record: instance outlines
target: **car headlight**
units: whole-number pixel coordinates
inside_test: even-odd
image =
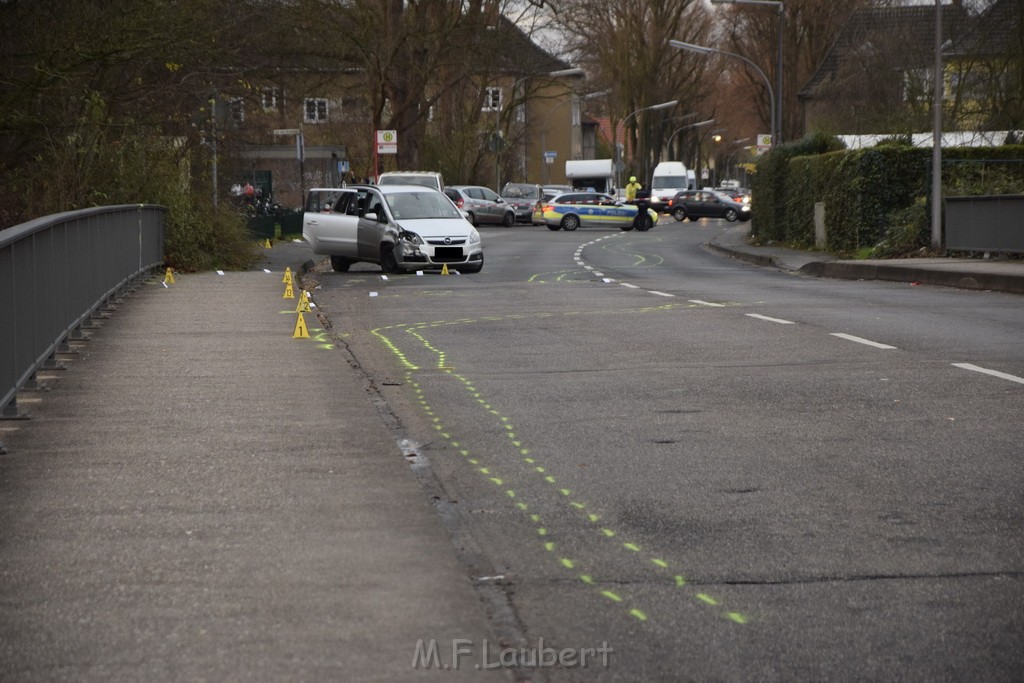
[[[422,239],[418,234],[406,231],[401,234],[401,239],[411,244],[416,245],[423,245],[424,243]]]
[[[476,244],[481,242],[480,233],[475,229],[470,231],[469,240],[469,244]]]
[[[743,211],[749,212],[751,209],[749,205],[744,204],[741,208],[742,212]]]

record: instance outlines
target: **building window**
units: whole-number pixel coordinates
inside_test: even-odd
[[[487,87],[484,91],[484,101],[481,111],[488,112],[493,112],[500,111],[502,100],[502,89],[499,87]]]
[[[322,123],[328,121],[328,100],[324,98],[306,98],[304,108],[304,123]]]
[[[281,99],[281,94],[279,88],[265,88],[261,94],[261,103],[263,110],[267,111],[276,110]]]
[[[237,126],[243,124],[245,119],[244,100],[240,98],[234,98],[229,101],[228,106],[229,113],[233,122]]]
[[[903,100],[907,102],[915,102],[928,99],[929,95],[932,91],[932,69],[913,69],[904,71],[903,76]]]

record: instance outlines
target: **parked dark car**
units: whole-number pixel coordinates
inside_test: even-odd
[[[676,221],[682,221],[686,219],[695,220],[706,217],[715,218],[723,218],[731,222],[739,220],[744,222],[750,219],[750,206],[736,201],[723,193],[711,190],[685,190],[677,193],[669,203],[669,211]]]
[[[541,200],[543,195],[541,186],[536,184],[510,182],[505,185],[500,195],[515,211],[516,222],[532,222],[535,207]]]

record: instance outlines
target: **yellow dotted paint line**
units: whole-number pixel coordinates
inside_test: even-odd
[[[449,371],[449,374],[459,380],[470,393],[491,414],[497,416],[509,439],[518,446],[522,444],[508,418],[495,411],[482,397],[471,382],[462,375]],[[542,476],[543,482],[556,486],[556,479],[553,475],[547,474],[545,469],[532,457],[523,457],[524,462],[534,465],[534,472]],[[430,351],[440,359],[444,359],[444,353],[430,344],[428,340],[413,329],[404,330],[415,337]],[[718,606],[718,602],[706,594],[702,593],[695,596],[701,603],[712,606]],[[746,617],[737,612],[727,612],[727,616],[736,623],[747,623]],[[450,438],[437,417],[432,419],[435,431],[440,432],[444,438]],[[623,548],[637,554],[642,552],[638,545],[628,542],[622,542]],[[649,558],[652,564],[662,569],[670,569],[668,563],[658,558]],[[677,303],[668,305],[646,307],[642,310],[665,310],[678,307]],[[570,500],[570,507],[579,511],[583,510],[588,506],[580,501]],[[600,531],[607,538],[612,538],[617,535],[615,531],[603,526]],[[598,515],[588,512],[584,517],[593,524],[597,524],[600,519]],[[565,488],[558,488],[559,493],[566,498],[571,498],[572,490]],[[516,498],[515,490],[508,489],[505,494],[510,498]],[[529,449],[520,447],[520,453],[525,456],[530,453]],[[686,581],[678,582],[681,577],[677,576],[677,586],[683,587]],[[503,482],[502,478],[496,477],[491,480],[496,483]],[[416,384],[417,393],[422,397],[422,389]],[[436,321],[428,326],[434,326],[445,321]],[[506,316],[516,318],[527,317],[522,315]],[[470,322],[476,322],[470,319],[463,319]],[[425,400],[420,403],[426,405]]]
[[[505,482],[501,476],[497,476],[490,467],[479,466],[479,459],[471,457],[470,451],[461,447],[459,442],[446,436],[449,440],[449,444],[472,465],[476,466],[477,471],[498,488],[504,488]],[[514,489],[504,489],[505,496],[517,501],[514,505],[519,510],[525,514],[534,526],[537,536],[542,539],[547,539],[550,531],[545,527],[539,514],[529,512],[530,508],[529,504],[518,499],[517,494]],[[579,568],[579,563],[575,560],[561,555],[556,552],[557,548],[554,541],[544,540],[542,545],[546,551],[556,555],[556,563],[564,569],[575,573]],[[406,381],[413,389],[417,396],[423,396],[423,391],[419,383],[413,380],[411,372],[406,372]],[[647,621],[647,616],[641,609],[630,607],[627,613],[636,619],[642,621]],[[614,596],[613,602],[620,603],[624,601],[621,597],[606,591],[598,591],[605,597]],[[588,585],[593,586],[593,581],[582,581]],[[427,405],[426,410],[432,415],[432,411]]]
[[[522,459],[546,484],[557,485],[557,479],[534,457],[527,455]],[[499,422],[509,436],[517,445],[523,443],[516,438],[509,419],[487,405],[487,412],[496,416]],[[461,375],[454,373],[452,374],[470,391],[477,397],[479,393],[468,379]],[[637,544],[627,541],[620,544],[622,548],[636,554],[643,554],[642,549]],[[659,558],[648,557],[649,562],[660,569],[671,570],[669,563]],[[701,603],[712,606],[718,606],[718,602],[706,594],[702,593],[695,596]],[[577,500],[570,500],[568,505],[575,510],[580,511],[587,509],[587,504]],[[600,527],[600,533],[606,538],[613,538],[618,535],[616,531],[606,527]],[[588,522],[596,525],[600,520],[600,516],[589,512],[584,515]],[[559,493],[564,497],[568,498],[572,497],[572,490],[565,488],[558,488]],[[528,454],[530,449],[521,448],[521,452]],[[742,618],[741,614],[731,611],[728,615],[738,615]],[[686,585],[684,580],[681,584],[677,582],[677,586]],[[747,623],[745,619],[736,623]]]

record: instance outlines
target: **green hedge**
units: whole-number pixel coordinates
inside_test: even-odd
[[[892,256],[927,244],[930,230],[927,204],[930,197],[931,149],[888,143],[867,149],[832,151],[840,141],[819,136],[782,146],[765,156],[758,164],[753,187],[753,233],[759,242],[774,241],[808,249],[814,246],[814,204],[824,202],[828,251],[842,255],[870,251],[874,255]],[[1024,145],[980,148],[949,148],[943,150],[943,196],[1024,193]]]

